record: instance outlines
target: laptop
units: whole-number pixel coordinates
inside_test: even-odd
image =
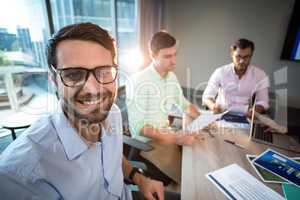
[[[265,144],[279,148],[285,150],[297,153],[300,153],[300,144],[298,140],[298,138],[300,135],[300,133],[296,133],[294,132],[292,133],[287,131],[287,133],[280,133],[272,132],[267,130],[268,126],[267,126],[260,121],[256,120],[255,117],[255,112],[253,112],[250,121],[251,128],[250,129],[250,139],[255,142]]]

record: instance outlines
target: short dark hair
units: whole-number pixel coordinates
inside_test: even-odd
[[[251,48],[252,52],[254,52],[255,48],[255,46],[253,42],[247,39],[243,38],[236,40],[231,46],[231,50],[235,51],[238,48],[243,49],[247,48]]]
[[[156,33],[152,36],[152,38],[150,44],[150,51],[155,54],[156,54],[162,49],[172,47],[176,44],[176,39],[168,33],[164,31],[160,31]]]
[[[56,50],[59,43],[66,40],[76,40],[91,41],[99,44],[105,48],[105,49],[109,50],[112,56],[113,65],[117,63],[116,59],[117,53],[115,41],[109,34],[105,29],[103,29],[97,25],[92,23],[78,23],[76,24],[68,25],[60,29],[49,41],[47,47],[47,58],[48,66],[51,70],[51,65],[56,68],[57,66]]]

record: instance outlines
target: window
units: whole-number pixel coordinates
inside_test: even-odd
[[[122,85],[132,65],[126,61],[128,53],[135,49],[138,43],[137,38],[137,0],[35,0],[8,0],[1,4],[0,11],[0,120],[1,118],[1,110],[7,110],[7,107],[14,111],[18,111],[29,105],[36,110],[44,110],[45,108],[36,107],[30,104],[43,95],[48,99],[51,90],[47,80],[47,65],[45,51],[47,42],[51,35],[49,27],[53,27],[55,32],[65,25],[81,22],[90,22],[95,23],[108,30],[116,38],[119,54],[118,58],[121,69],[121,75],[119,81]],[[49,2],[51,10],[46,9]],[[52,17],[49,22],[47,13]],[[49,104],[49,100],[44,101],[40,100]],[[14,12],[11,12],[11,8],[14,8]]]
[[[112,14],[112,10],[111,8],[112,4],[112,0],[84,0],[86,1],[78,0],[51,0],[51,4],[53,20],[55,31],[59,30],[60,28],[69,24],[81,22],[91,22],[97,24],[110,31],[112,30],[113,25]]]
[[[43,96],[47,98],[48,85],[47,82],[47,68],[45,50],[46,44],[50,34],[49,35],[48,25],[44,2],[40,0],[10,0],[1,3],[0,10],[0,111],[10,108],[14,111],[22,110],[24,105],[31,107],[33,113],[41,108],[40,106],[34,107],[31,103],[37,100],[37,97]]]
[[[127,62],[128,58],[127,54],[137,47],[137,25],[136,27],[137,9],[136,0],[84,0],[86,1],[78,0],[51,0],[51,4],[54,27],[55,31],[68,24],[83,22],[91,22],[97,24],[106,29],[116,38],[118,49],[118,57],[121,70],[119,81],[120,85],[124,83],[127,75],[130,71],[131,63]]]
[[[136,71],[136,66],[140,64],[139,62],[142,56],[138,54],[138,48],[137,14],[137,4],[135,0],[117,0],[117,8],[116,6],[117,12],[117,34],[119,50],[119,63],[122,69],[119,78],[119,84],[121,85],[125,83],[127,76]]]

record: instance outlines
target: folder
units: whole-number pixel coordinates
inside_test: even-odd
[[[287,183],[283,183],[282,186],[282,187],[286,200],[299,200],[300,194],[300,188],[292,184]]]

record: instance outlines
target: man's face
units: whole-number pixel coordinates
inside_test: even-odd
[[[176,62],[177,48],[175,44],[173,47],[166,48],[160,49],[158,53],[153,55],[153,57],[157,65],[161,67],[161,69],[165,70],[166,72],[173,71],[175,68]]]
[[[251,47],[250,49],[249,47],[244,49],[237,48],[236,50],[232,51],[231,50],[231,55],[234,65],[235,70],[238,75],[242,75],[246,72],[247,68],[250,63],[252,55],[253,51],[252,53]]]
[[[116,81],[108,84],[102,84],[97,81],[93,73],[89,73],[87,80],[83,86],[69,87],[64,85],[59,75],[56,76],[56,85],[58,90],[59,96],[62,101],[63,110],[69,117],[72,116],[77,120],[84,119],[91,123],[98,123],[104,120],[107,116],[116,96]],[[66,40],[59,43],[57,47],[57,51],[56,55],[57,59],[57,69],[63,69],[81,67],[81,68],[90,69],[101,66],[113,65],[111,53],[101,45],[94,42],[78,40]]]

